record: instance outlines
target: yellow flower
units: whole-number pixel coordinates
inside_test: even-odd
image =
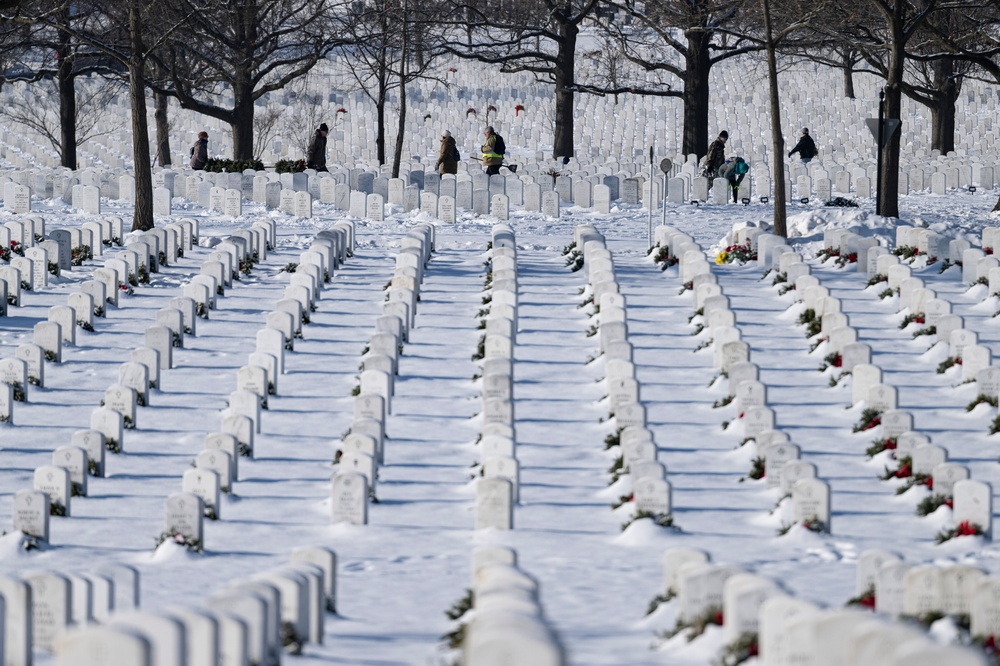
[[[728,262],[728,255],[725,251],[721,251],[717,256],[715,264],[720,265]]]

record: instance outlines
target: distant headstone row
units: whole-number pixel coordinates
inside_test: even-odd
[[[830,365],[840,369],[835,381],[849,374],[852,382],[852,406],[861,407],[862,417],[857,429],[878,428],[879,436],[867,452],[895,462],[890,477],[932,486],[937,504],[952,503],[955,527],[941,532],[939,539],[965,534],[980,534],[989,540],[992,530],[992,498],[989,484],[970,480],[967,467],[949,462],[946,448],[932,444],[930,438],[916,430],[912,413],[898,409],[898,389],[883,383],[881,369],[871,363],[871,346],[858,341],[858,334],[841,311],[841,300],[831,296],[796,252],[773,236],[751,229],[735,231],[738,240],[756,248],[759,262],[769,255],[771,270],[794,290],[795,300],[801,303],[800,321],[821,323],[813,328],[816,353],[825,355]],[[883,278],[890,294],[898,295],[899,310],[914,320],[920,320],[940,342],[948,342],[951,359],[961,359],[963,381],[977,381],[986,395],[996,394],[997,372],[992,366],[990,349],[977,344],[975,333],[962,328],[962,318],[950,314],[951,304],[923,286],[923,281],[910,275],[910,267],[869,239],[863,239],[846,230],[831,230],[825,234],[824,245],[828,257],[844,258],[844,266],[864,255],[864,263],[858,262],[859,270],[867,269],[871,284],[880,290]],[[896,231],[901,256],[923,257],[922,262],[934,261],[949,243],[929,230],[902,228]],[[955,251],[969,251],[953,245]]]
[[[403,238],[400,251],[396,256],[394,273],[386,290],[383,313],[376,321],[376,327],[362,356],[359,383],[354,402],[353,420],[349,431],[342,439],[338,455],[336,472],[331,481],[331,523],[367,524],[369,501],[375,497],[379,466],[385,463],[384,449],[387,418],[392,410],[392,401],[402,348],[415,324],[419,293],[425,270],[434,250],[435,232],[433,225],[421,224],[416,226]]]
[[[480,312],[483,332],[479,342],[481,348],[472,358],[482,360],[481,384],[482,424],[479,441],[480,457],[478,468],[481,478],[476,482],[475,528],[514,529],[514,506],[520,502],[520,466],[516,452],[516,433],[514,403],[514,354],[518,325],[518,291],[517,250],[513,229],[505,224],[493,225],[484,293],[488,294],[488,307]]]
[[[104,617],[64,624],[43,648],[55,654],[57,666],[132,666],[252,664],[279,666],[282,653],[300,654],[306,643],[323,644],[325,615],[335,610],[336,554],[324,547],[306,546],[294,550],[287,564],[235,582],[206,596],[203,607],[177,606],[154,612],[138,610],[138,603],[114,608],[115,612]],[[31,661],[8,661],[7,663],[27,664]]]
[[[580,225],[575,229],[573,248],[581,253],[588,283],[583,296],[593,305],[597,326],[592,329],[599,341],[599,357],[603,358],[605,386],[608,394],[609,416],[613,418],[615,430],[606,440],[606,445],[616,456],[616,462],[612,469],[611,483],[620,502],[632,508],[628,524],[636,520],[649,519],[664,527],[673,525],[672,490],[665,465],[658,460],[658,449],[647,423],[646,410],[641,400],[640,387],[633,362],[633,348],[629,341],[625,297],[620,291],[612,256],[606,245],[603,235],[592,225]]]
[[[779,583],[733,565],[713,564],[707,552],[677,547],[664,552],[664,591],[659,598],[676,605],[680,629],[702,624],[722,624],[725,651],[732,653],[751,651],[764,666],[788,666],[806,663],[878,664],[946,664],[958,666],[982,666],[986,661],[975,649],[938,644],[913,623],[896,620],[902,614],[925,617],[929,608],[948,613],[973,613],[973,635],[985,637],[995,618],[997,602],[987,592],[977,593],[975,585],[986,576],[970,567],[958,565],[941,569],[900,564],[896,556],[878,551],[867,551],[859,557],[858,574],[866,589],[880,585],[879,597],[892,596],[899,610],[878,616],[856,609],[825,609],[790,595]]]

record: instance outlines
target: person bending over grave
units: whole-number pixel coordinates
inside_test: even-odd
[[[328,126],[323,122],[316,131],[309,144],[306,159],[306,168],[314,169],[320,172],[324,172],[328,171],[326,164],[326,148],[328,132]]]
[[[494,131],[494,127],[490,126],[485,129],[484,134],[486,141],[481,147],[482,157],[482,162],[486,172],[489,175],[499,174],[499,169],[503,162],[505,151],[505,143],[502,137]]]
[[[725,147],[729,136],[727,131],[723,130],[715,140],[709,146],[708,152],[703,161],[703,175],[709,178],[710,182],[716,175],[719,168],[725,163]]]
[[[800,154],[801,162],[807,165],[818,152],[815,144],[812,138],[810,137],[808,128],[801,129],[801,137],[797,143],[788,154],[788,158],[797,152]]]
[[[441,143],[439,155],[436,166],[440,174],[457,174],[457,165],[461,158],[457,146],[456,141],[449,130],[445,130],[441,136]]]
[[[740,185],[749,169],[748,165],[742,157],[736,156],[726,161],[718,170],[718,176],[727,179],[731,188],[734,203],[738,203],[738,193]]]
[[[191,146],[190,153],[190,160],[189,164],[191,169],[198,170],[203,170],[207,164],[208,158],[208,134],[204,131],[200,131],[196,142]]]

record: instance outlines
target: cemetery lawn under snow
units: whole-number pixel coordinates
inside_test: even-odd
[[[519,323],[514,362],[516,431],[522,488],[512,531],[473,531],[475,441],[481,424],[476,348],[489,232],[496,219],[463,214],[455,226],[437,225],[437,249],[426,270],[414,329],[402,353],[382,466],[367,526],[330,525],[330,479],[341,434],[350,426],[361,351],[373,331],[400,239],[411,224],[430,220],[392,205],[384,223],[356,220],[358,249],[327,285],[263,417],[253,460],[242,459],[233,495],[223,497],[219,521],[206,521],[202,555],[168,544],[154,552],[167,496],[177,491],[207,433],[214,432],[259,328],[289,280],[282,268],[295,261],[314,235],[345,215],[319,203],[312,221],[255,209],[237,220],[200,216],[202,246],[160,271],[63,350],[63,363],[46,365],[45,388],[28,387],[28,402],[15,405],[14,422],[0,429],[0,515],[10,516],[14,492],[32,487],[32,472],[83,427],[149,324],[211,251],[205,246],[267,214],[279,222],[277,248],[229,290],[181,349],[124,439],[125,454],[107,456],[108,477],[91,479],[88,497],[73,498],[71,518],[51,518],[51,545],[41,551],[20,551],[15,534],[0,539],[0,571],[20,574],[42,568],[82,574],[103,562],[121,561],[139,568],[144,610],[195,604],[235,580],[275,567],[298,545],[324,545],[337,551],[337,615],[326,618],[326,642],[286,661],[299,664],[439,664],[453,657],[440,637],[455,627],[443,614],[470,586],[469,556],[475,545],[502,544],[517,550],[520,568],[538,580],[545,614],[576,664],[705,664],[722,645],[715,630],[690,643],[675,639],[652,648],[657,633],[674,626],[670,603],[646,618],[647,605],[661,590],[663,551],[676,545],[704,549],[718,562],[733,563],[780,582],[795,596],[837,608],[854,594],[855,559],[865,548],[890,548],[913,562],[959,562],[1000,573],[1000,550],[976,536],[934,545],[947,509],[921,519],[913,513],[923,487],[896,496],[897,482],[877,479],[889,460],[864,455],[875,435],[851,432],[861,408],[849,409],[850,379],[830,388],[822,346],[814,352],[797,318],[802,308],[754,263],[713,266],[767,389],[777,422],[832,488],[832,534],[795,530],[779,538],[778,492],[747,478],[754,455],[732,406],[712,408],[727,392],[725,379],[717,380],[705,331],[695,336],[693,294],[681,290],[676,267],[661,272],[647,255],[647,214],[635,206],[621,206],[607,216],[571,207],[556,221],[531,212],[511,214],[518,247]],[[893,247],[895,231],[870,214],[864,210],[795,204],[789,209],[792,241],[846,312],[918,429],[970,470],[973,478],[1000,486],[999,450],[987,431],[997,410],[984,406],[965,412],[975,388],[960,384],[959,369],[935,372],[947,350],[898,327],[903,315],[856,271],[813,258],[827,228],[848,228]],[[673,491],[675,531],[639,521],[622,531],[631,509],[609,506],[628,492],[625,480],[609,488],[612,457],[603,441],[612,431],[597,338],[590,336],[592,306],[582,307],[585,272],[571,272],[562,251],[580,223],[594,224],[607,238],[627,312],[643,404]],[[996,193],[902,196],[903,223],[924,225],[945,236],[978,239],[996,197]],[[939,265],[913,269],[995,353],[1000,353],[998,299],[962,283],[959,267],[939,274]],[[771,208],[755,205],[669,205],[665,222],[693,236],[714,257],[734,223],[770,220]],[[100,265],[100,258],[67,272],[0,321],[0,342],[9,351],[31,339],[32,326]],[[50,229],[70,221],[50,200],[39,209]]]

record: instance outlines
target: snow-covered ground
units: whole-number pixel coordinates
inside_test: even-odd
[[[779,581],[797,596],[836,608],[853,594],[855,558],[867,547],[890,548],[913,562],[959,561],[997,572],[997,549],[980,541],[934,546],[943,517],[915,517],[916,492],[897,498],[892,483],[877,480],[883,463],[865,460],[870,433],[851,434],[859,410],[847,410],[849,382],[832,389],[796,318],[799,308],[753,265],[715,267],[757,365],[779,423],[833,488],[833,534],[776,536],[775,492],[745,478],[753,454],[742,440],[732,407],[712,408],[726,393],[724,381],[715,383],[710,350],[696,351],[708,333],[692,336],[693,296],[680,293],[676,268],[661,272],[646,255],[647,214],[633,206],[602,215],[570,207],[559,220],[516,213],[520,308],[514,373],[521,494],[513,531],[475,533],[472,514],[479,404],[474,353],[491,219],[464,216],[454,227],[437,226],[437,250],[426,271],[415,328],[401,358],[378,494],[366,527],[329,525],[329,480],[339,437],[350,424],[360,354],[375,325],[401,237],[424,216],[392,210],[384,224],[357,220],[358,250],[328,285],[263,419],[254,461],[243,461],[234,496],[224,498],[220,520],[206,523],[204,555],[152,548],[163,526],[164,503],[218,421],[260,326],[288,280],[280,269],[294,260],[315,234],[344,216],[319,204],[316,218],[300,221],[275,212],[280,237],[276,251],[226,294],[182,350],[125,438],[126,455],[108,457],[109,478],[91,480],[89,497],[73,499],[73,518],[52,518],[51,547],[41,552],[19,553],[6,536],[0,569],[18,574],[43,568],[82,573],[104,561],[125,561],[141,570],[144,609],[194,603],[230,582],[283,563],[294,546],[320,543],[338,553],[338,616],[327,616],[327,640],[289,663],[444,663],[449,656],[440,637],[453,626],[443,613],[469,587],[469,552],[478,544],[505,544],[518,551],[520,567],[539,580],[543,607],[575,664],[705,663],[721,642],[717,634],[653,651],[654,633],[673,624],[669,605],[646,619],[646,605],[660,591],[662,551],[680,545],[706,549],[715,561],[735,563]],[[629,509],[610,509],[622,488],[608,489],[610,454],[604,450],[608,410],[589,308],[581,308],[585,274],[567,269],[562,251],[579,223],[594,224],[605,234],[628,305],[629,336],[650,424],[673,487],[677,534],[639,524],[622,533]],[[160,272],[65,350],[62,364],[47,366],[45,389],[30,388],[28,403],[16,405],[15,425],[3,427],[0,514],[9,516],[13,492],[31,487],[32,472],[82,427],[157,312],[210,252],[203,246]],[[944,352],[896,327],[901,317],[858,273],[811,261],[815,272],[837,297],[917,425],[981,480],[1000,486],[1000,466],[986,429],[996,410],[963,408],[974,396],[953,375],[934,372]],[[902,218],[953,235],[975,236],[988,223],[993,195],[904,196]],[[718,245],[734,223],[766,220],[769,207],[706,204],[668,207],[665,222],[693,235],[706,249]],[[916,271],[991,348],[1000,351],[994,301],[933,266]],[[894,233],[869,213],[812,205],[790,209],[795,247],[811,258],[827,227],[844,227],[888,238]],[[11,352],[99,263],[71,270],[0,322],[0,342]],[[201,215],[203,245],[267,213],[256,209],[237,221]],[[64,220],[67,211],[44,202],[42,212],[52,225]]]

